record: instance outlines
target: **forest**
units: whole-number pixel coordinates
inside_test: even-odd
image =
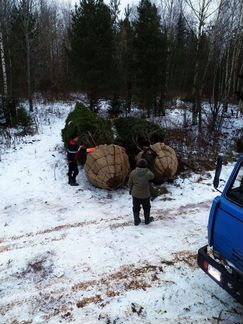
[[[129,113],[133,104],[139,107],[146,117],[155,116],[163,116],[168,105],[177,97],[190,104],[183,107],[192,111],[192,125],[198,125],[199,131],[202,126],[202,102],[206,101],[210,103],[212,129],[219,127],[229,103],[239,103],[242,112],[243,80],[243,50],[242,46],[243,28],[243,0],[166,0],[154,3],[149,0],[141,0],[137,7],[128,5],[122,14],[119,0],[111,0],[108,5],[101,0],[81,0],[78,5],[72,6],[57,1],[37,0],[0,0],[0,50],[1,58],[0,75],[1,115],[5,124],[12,126],[16,125],[18,103],[23,99],[27,99],[30,113],[33,109],[33,100],[39,95],[50,100],[64,98],[73,92],[86,94],[91,112],[97,110],[100,99],[109,100],[111,107],[111,114],[116,116],[121,109]]]

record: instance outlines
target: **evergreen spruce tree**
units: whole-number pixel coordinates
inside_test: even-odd
[[[178,20],[176,27],[175,34],[175,40],[173,53],[174,53],[173,59],[174,61],[172,65],[173,67],[172,72],[172,76],[170,84],[171,87],[173,87],[174,92],[179,93],[177,94],[183,93],[185,80],[186,79],[185,77],[187,74],[185,63],[186,63],[185,56],[186,31],[186,24],[184,18],[182,14],[180,14]]]
[[[134,81],[135,77],[134,76],[135,72],[134,65],[134,29],[130,20],[130,16],[131,12],[129,5],[125,10],[125,18],[120,24],[120,37],[119,37],[121,52],[121,92],[125,100],[125,107],[126,113],[130,113],[134,88]]]
[[[84,91],[88,94],[90,102],[90,109],[93,110],[98,98],[107,94],[111,80],[111,73],[112,69],[111,65],[112,59],[112,52],[113,46],[112,41],[113,35],[111,11],[108,6],[104,4],[103,0],[81,0],[80,5],[75,7],[75,11],[72,15],[72,20],[70,32],[70,64],[71,64],[76,85],[80,90]]]
[[[134,47],[135,53],[136,81],[137,97],[142,107],[146,109],[148,118],[150,116],[151,108],[156,108],[157,97],[160,92],[163,69],[163,54],[164,50],[163,45],[163,40],[160,19],[158,12],[157,7],[148,0],[141,0],[138,7],[138,17],[134,24],[135,30],[135,36]]]
[[[119,112],[121,102],[121,73],[122,75],[121,66],[121,44],[119,40],[120,36],[119,16],[120,12],[119,8],[120,2],[120,0],[110,0],[110,7],[112,19],[113,35],[113,39],[112,60],[111,64],[112,68],[112,76],[110,86],[110,88],[112,96],[112,115],[114,116],[118,114]]]

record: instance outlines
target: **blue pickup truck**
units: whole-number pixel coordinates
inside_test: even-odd
[[[198,264],[201,269],[240,303],[243,305],[243,156],[241,156],[235,166],[227,182],[221,195],[216,197],[213,202],[209,216],[208,227],[208,244],[199,249],[198,254]],[[217,189],[219,185],[219,181],[222,165],[222,157],[218,157],[214,181],[214,187]]]

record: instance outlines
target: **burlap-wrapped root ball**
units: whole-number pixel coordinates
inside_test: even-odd
[[[168,146],[163,143],[156,143],[152,145],[147,149],[148,150],[142,151],[137,155],[136,159],[143,158],[144,158],[149,161],[148,162],[150,168],[155,175],[155,182],[160,183],[172,177],[176,173],[178,165],[178,162],[175,150]]]
[[[128,157],[124,148],[120,146],[112,144],[108,145],[100,145],[96,147],[96,151],[87,155],[87,159],[85,165],[85,172],[88,179],[94,186],[105,189],[115,189],[121,186],[126,182],[130,166]]]

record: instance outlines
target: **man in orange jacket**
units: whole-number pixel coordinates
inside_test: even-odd
[[[76,176],[77,176],[79,172],[77,162],[77,157],[81,158],[82,162],[85,163],[86,159],[87,153],[92,153],[96,150],[93,146],[93,148],[86,148],[86,147],[82,145],[78,145],[78,137],[76,136],[72,136],[67,149],[68,170],[68,175],[69,179],[68,183],[72,186],[78,186],[78,184],[76,181]]]
[[[76,156],[79,151],[80,151],[80,147],[78,144],[78,137],[72,137],[69,143],[67,150],[68,169],[68,175],[69,179],[68,184],[70,184],[72,186],[78,186],[78,184],[76,181],[76,176],[77,176],[79,172],[77,162]]]

